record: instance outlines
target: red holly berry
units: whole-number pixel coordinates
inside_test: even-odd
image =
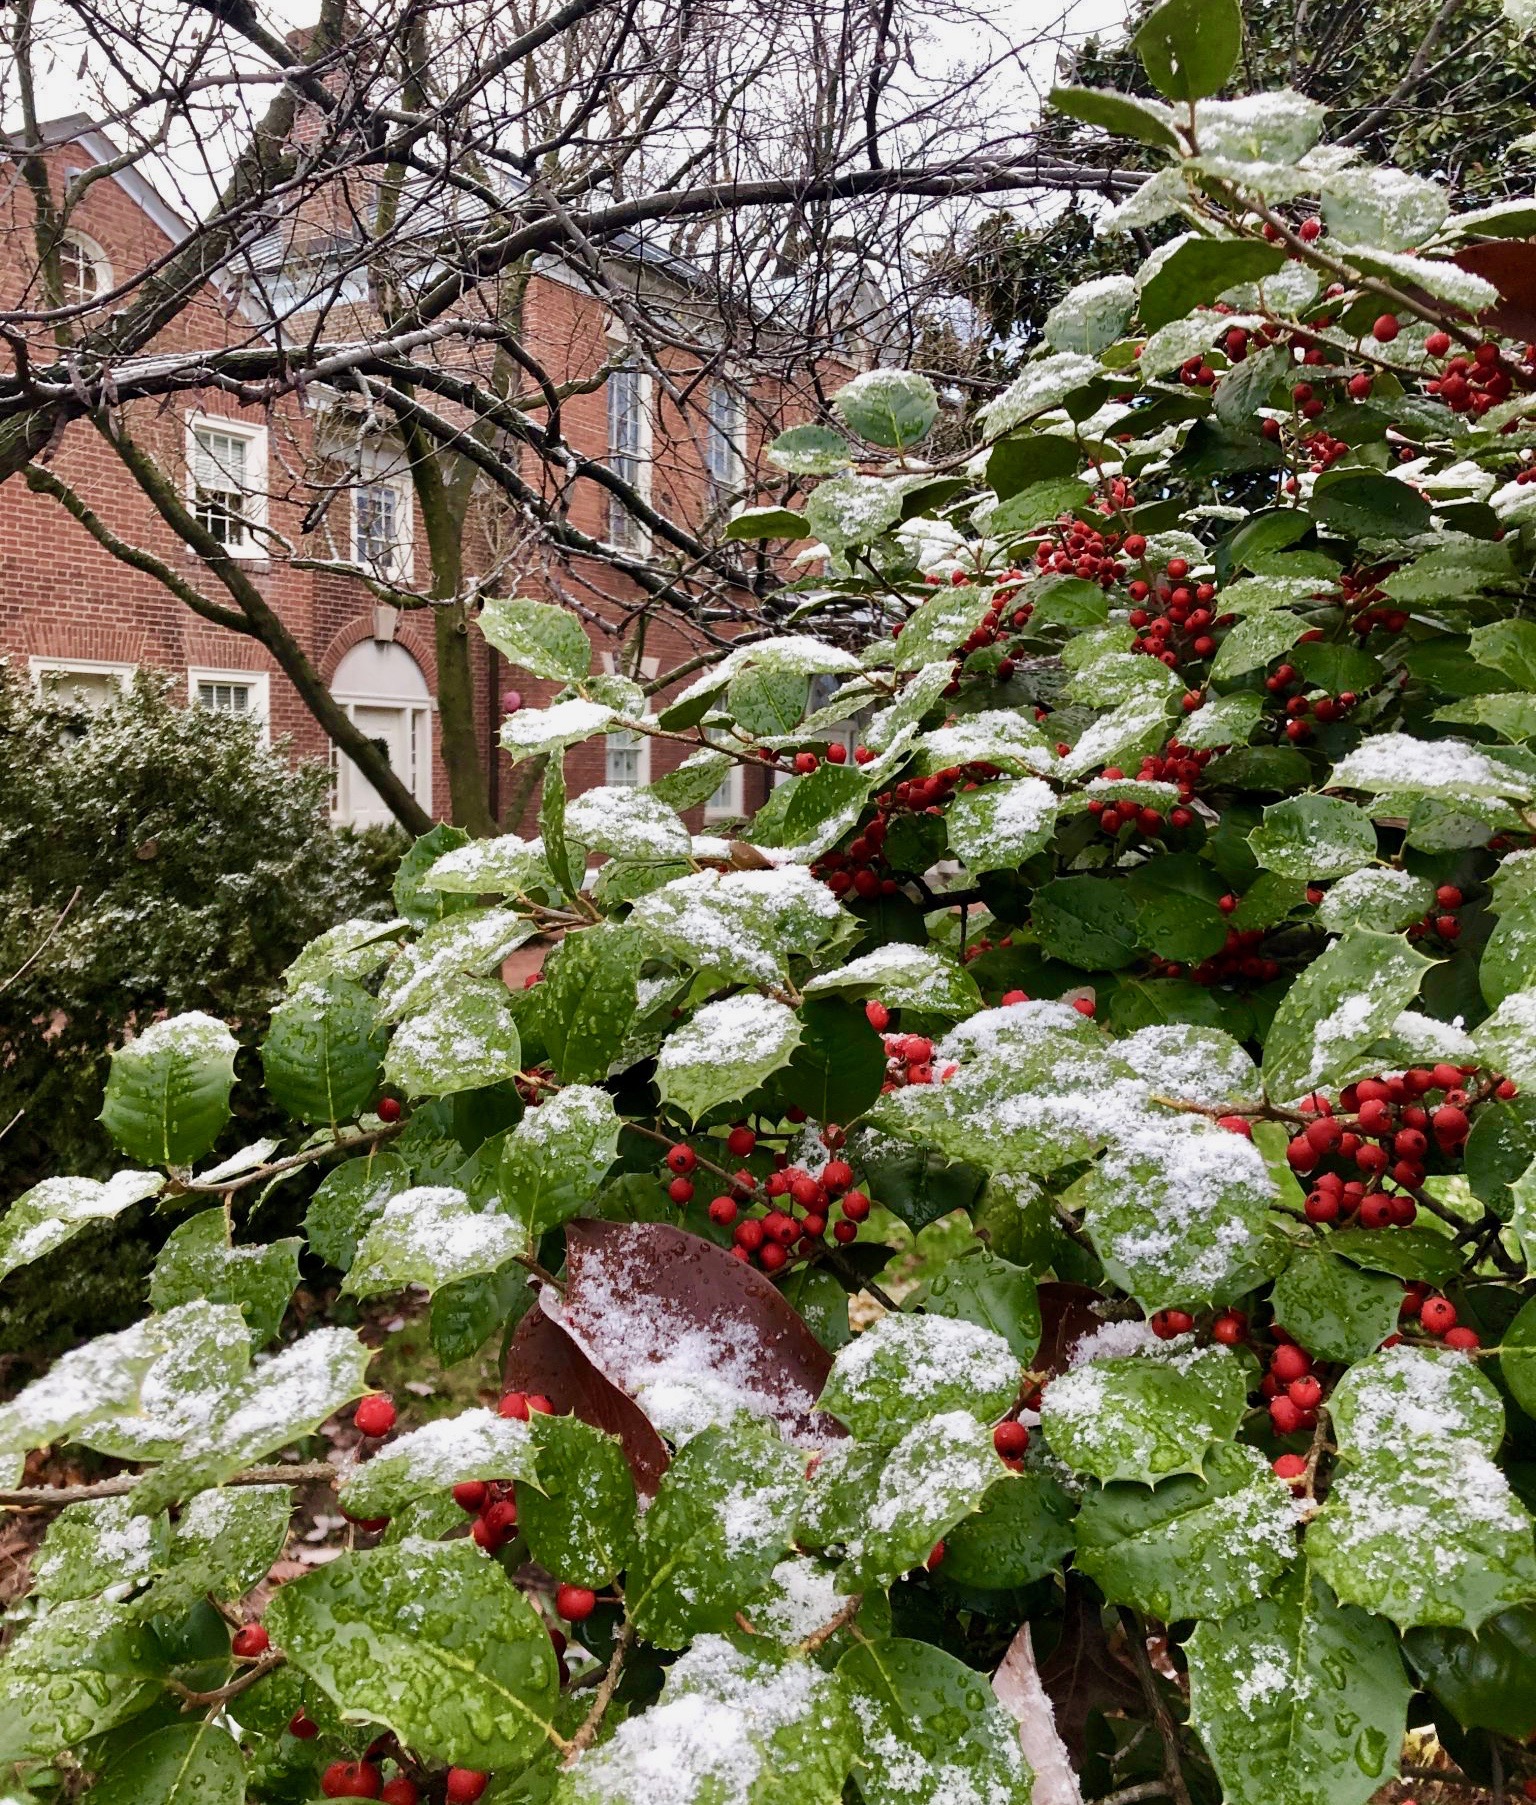
[[[402,1105],[399,1100],[391,1096],[387,1096],[380,1099],[376,1107],[376,1113],[381,1121],[387,1124],[399,1122],[403,1113]]]
[[[449,1805],[472,1805],[481,1798],[489,1782],[489,1773],[458,1767],[450,1767],[446,1779],[445,1798]]]
[[[1481,1339],[1477,1332],[1464,1325],[1453,1325],[1445,1334],[1443,1338],[1445,1346],[1460,1351],[1469,1351],[1481,1346]]]
[[[510,1391],[502,1395],[498,1405],[498,1414],[504,1418],[527,1421],[531,1412],[554,1415],[554,1407],[551,1401],[542,1394],[527,1394],[521,1391]]]
[[[692,1172],[696,1167],[697,1157],[693,1149],[684,1143],[676,1143],[667,1151],[664,1162],[675,1175],[684,1176]]]
[[[788,1257],[784,1246],[775,1241],[768,1241],[762,1247],[757,1257],[765,1271],[774,1272],[781,1270],[787,1262]]]
[[[1294,1433],[1302,1426],[1303,1412],[1287,1395],[1279,1395],[1269,1401],[1268,1409],[1272,1424],[1277,1433],[1283,1435]]]
[[[381,1805],[419,1805],[422,1796],[420,1789],[414,1782],[404,1775],[398,1775],[385,1783],[380,1795]]]
[[[884,1032],[889,1025],[890,1015],[886,1006],[877,1000],[871,999],[864,1004],[866,1017],[872,1027],[878,1032]]]
[[[1030,1433],[1025,1425],[1015,1420],[1009,1419],[996,1425],[993,1432],[994,1449],[1002,1458],[1015,1459],[1023,1455],[1029,1445]]]
[[[1305,1375],[1311,1368],[1311,1359],[1304,1351],[1293,1344],[1284,1344],[1276,1349],[1271,1359],[1271,1371],[1282,1384],[1288,1384]]]
[[[1217,1118],[1216,1125],[1228,1132],[1238,1134],[1250,1140],[1254,1137],[1251,1124],[1246,1117],[1235,1115],[1227,1115]]]
[[[1081,997],[1074,999],[1072,1006],[1075,1011],[1088,1018],[1093,1018],[1096,1013],[1096,1000],[1086,997]]]
[[[1437,358],[1444,357],[1450,350],[1452,341],[1447,333],[1437,330],[1429,334],[1425,341],[1425,350],[1428,355]]]
[[[1302,1411],[1308,1411],[1316,1409],[1322,1398],[1322,1386],[1314,1375],[1306,1374],[1290,1383],[1287,1387],[1286,1395],[1293,1404]]]
[[[242,1626],[234,1634],[231,1641],[232,1652],[236,1658],[244,1660],[256,1659],[270,1648],[270,1635],[260,1623],[250,1623]]]
[[[395,1425],[397,1415],[395,1405],[388,1394],[378,1393],[366,1397],[359,1402],[354,1413],[354,1424],[362,1435],[371,1439],[379,1438],[389,1433]]]
[[[1442,1296],[1436,1295],[1425,1299],[1419,1311],[1421,1324],[1426,1332],[1433,1336],[1442,1336],[1457,1323],[1457,1310],[1450,1300]]]
[[[946,1547],[945,1543],[941,1540],[934,1545],[924,1564],[927,1571],[931,1572],[935,1570],[941,1565],[945,1555]]]
[[[1247,1330],[1247,1320],[1240,1312],[1228,1311],[1217,1317],[1210,1326],[1213,1339],[1222,1344],[1232,1346],[1241,1344],[1246,1338]]]
[[[1373,378],[1367,373],[1361,372],[1350,378],[1347,384],[1347,391],[1351,398],[1362,400],[1370,395],[1373,385]]]
[[[1390,343],[1398,336],[1400,328],[1396,315],[1389,313],[1384,313],[1375,320],[1372,327],[1372,335],[1379,343]]]
[[[467,1513],[473,1515],[478,1513],[485,1504],[488,1494],[488,1488],[485,1482],[476,1480],[456,1484],[452,1489],[452,1496],[456,1504]]]
[[[378,1768],[369,1761],[335,1761],[326,1768],[321,1777],[321,1790],[325,1797],[378,1799],[381,1789],[381,1776]]]
[[[679,1177],[671,1180],[666,1189],[671,1201],[680,1206],[685,1206],[692,1201],[694,1194],[694,1186],[690,1179]]]
[[[293,1714],[287,1725],[288,1733],[296,1739],[303,1741],[312,1740],[319,1734],[319,1725],[301,1709]]]
[[[821,1185],[829,1195],[840,1195],[851,1188],[854,1178],[853,1168],[845,1161],[835,1160],[828,1163],[822,1173]]]
[[[861,1222],[868,1218],[872,1206],[869,1197],[860,1191],[853,1190],[846,1193],[841,1200],[842,1214],[851,1222]]]
[[[1297,1453],[1287,1453],[1279,1456],[1272,1463],[1273,1470],[1277,1476],[1286,1481],[1290,1481],[1302,1478],[1306,1470],[1306,1459]]]
[[[846,762],[848,755],[847,747],[840,742],[832,742],[826,749],[825,755],[828,763],[840,766]]]
[[[1463,893],[1458,887],[1447,884],[1437,888],[1435,900],[1440,909],[1449,911],[1462,908],[1464,900]]]
[[[711,1222],[720,1227],[730,1227],[737,1221],[738,1207],[734,1200],[726,1196],[718,1196],[709,1204],[707,1213]]]
[[[1169,1340],[1191,1331],[1193,1327],[1193,1317],[1182,1309],[1164,1309],[1154,1313],[1149,1323],[1155,1336],[1160,1339]]]
[[[751,1153],[755,1147],[757,1138],[755,1132],[745,1125],[737,1125],[731,1129],[727,1137],[727,1148],[733,1157],[741,1158]]]

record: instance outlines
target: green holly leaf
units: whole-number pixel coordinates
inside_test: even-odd
[[[1295,1556],[1295,1522],[1290,1493],[1257,1449],[1228,1442],[1209,1451],[1203,1476],[1177,1475],[1151,1489],[1135,1484],[1114,1484],[1085,1495],[1078,1517],[1076,1565],[1114,1602],[1165,1620],[1224,1617],[1250,1600],[1288,1567]]]
[[[293,1509],[293,1497],[287,1485],[214,1487],[190,1496],[180,1511],[167,1556],[167,1572],[156,1582],[151,1601],[155,1610],[169,1614],[189,1609],[208,1596],[225,1600],[238,1599],[264,1579],[285,1548]]]
[[[0,1223],[0,1279],[70,1241],[92,1221],[111,1220],[136,1203],[158,1194],[166,1181],[161,1173],[124,1170],[105,1181],[82,1177],[47,1178],[27,1190],[11,1204]]]
[[[486,909],[450,917],[427,926],[416,941],[404,948],[385,973],[376,1007],[379,1020],[392,1021],[418,1014],[456,995],[466,979],[495,980],[507,956],[534,936],[536,924],[513,909]]]
[[[475,900],[470,895],[448,895],[426,885],[426,877],[443,855],[468,844],[470,837],[465,830],[447,823],[438,823],[428,833],[417,838],[397,869],[392,892],[398,914],[413,927],[422,929],[450,914],[472,908]]]
[[[230,1245],[230,1224],[222,1208],[216,1207],[198,1213],[180,1224],[166,1240],[156,1260],[150,1286],[150,1301],[155,1310],[165,1312],[195,1299],[238,1306],[246,1317],[253,1347],[262,1347],[276,1337],[289,1301],[299,1281],[299,1255],[304,1243],[296,1236],[265,1245]]]
[[[574,1417],[533,1414],[529,1420],[537,1461],[537,1485],[519,1487],[519,1530],[527,1541],[532,1559],[564,1582],[603,1589],[628,1564],[636,1533],[636,1491],[620,1440]]]
[[[365,1373],[371,1353],[350,1330],[324,1328],[312,1331],[283,1348],[219,1395],[217,1412],[183,1440],[179,1452],[141,1479],[133,1494],[142,1509],[151,1511],[220,1482],[318,1428],[321,1422],[368,1390]]]
[[[23,1627],[10,1644],[0,1674],[0,1764],[35,1759],[48,1761],[129,1719],[161,1695],[166,1664],[162,1653],[148,1631],[133,1621],[128,1608],[96,1600],[64,1601]]]
[[[1225,683],[1265,666],[1281,654],[1290,650],[1303,628],[1303,623],[1298,617],[1282,608],[1244,618],[1227,632],[1210,667],[1213,682]]]
[[[616,1158],[621,1124],[609,1093],[590,1085],[572,1083],[528,1111],[504,1142],[497,1183],[502,1203],[534,1239],[587,1207]]]
[[[393,1517],[401,1508],[422,1497],[446,1492],[459,1483],[475,1480],[536,1481],[537,1457],[528,1423],[502,1417],[487,1409],[477,1408],[438,1419],[394,1439],[366,1461],[349,1469],[340,1486],[340,1501],[351,1515],[361,1518]]]
[[[796,1534],[797,1541],[814,1549],[845,1549],[855,1539],[876,1502],[887,1456],[885,1447],[849,1440],[832,1444],[812,1466]]]
[[[1373,863],[1377,856],[1377,830],[1368,812],[1340,798],[1309,793],[1265,807],[1262,823],[1248,835],[1248,843],[1260,865],[1283,876],[1314,881],[1343,877]]]
[[[1230,1441],[1245,1414],[1250,1377],[1243,1360],[1230,1349],[1217,1345],[1199,1347],[1183,1336],[1172,1343],[1153,1342],[1127,1356],[1091,1359],[1050,1381],[1041,1404],[1041,1426],[1053,1452],[1073,1468],[1103,1482],[1132,1479],[1150,1484],[1175,1473],[1201,1473],[1210,1444]]]
[[[1056,827],[1056,797],[1050,786],[1036,777],[1001,780],[958,795],[947,811],[946,818],[950,848],[974,871],[1005,870],[1020,865],[1048,842]]]
[[[629,918],[667,951],[702,973],[722,982],[779,983],[787,976],[789,957],[814,955],[850,921],[829,890],[799,864],[769,870],[720,873],[710,870],[676,880],[637,900]]]
[[[1308,1558],[1342,1601],[1391,1618],[1401,1629],[1435,1625],[1476,1630],[1488,1616],[1536,1597],[1536,1556],[1530,1517],[1515,1498],[1502,1471],[1468,1439],[1443,1442],[1417,1441],[1408,1459],[1392,1449],[1379,1450],[1338,1471],[1326,1503],[1306,1535]]]
[[[1299,975],[1280,1002],[1264,1046],[1264,1076],[1270,1096],[1275,1102],[1290,1103],[1320,1087],[1335,1088],[1377,1069],[1366,1057],[1373,1043],[1390,1031],[1394,1019],[1413,1002],[1430,962],[1398,937],[1359,930],[1333,943]]]
[[[465,979],[454,992],[435,1003],[430,1009],[403,1022],[390,1042],[385,1062],[385,1077],[413,1096],[445,1096],[492,1085],[515,1076],[520,1069],[521,1044],[505,988],[497,982]]]
[[[1473,1040],[1481,1059],[1493,1069],[1510,1078],[1523,1089],[1536,1089],[1536,989],[1504,990],[1502,977],[1497,987],[1505,993],[1492,1013],[1473,1031]],[[1495,931],[1495,939],[1506,923],[1517,919],[1531,930],[1529,937],[1521,935],[1519,958],[1528,958],[1532,945],[1536,943],[1536,907],[1528,911],[1511,910]],[[1484,954],[1485,968],[1493,940]],[[1530,976],[1528,964],[1523,975]]]
[[[821,482],[807,500],[804,511],[810,530],[834,552],[874,542],[900,520],[903,492],[894,480],[844,471]]]
[[[932,383],[925,377],[909,371],[875,368],[856,376],[833,396],[833,406],[845,425],[868,443],[893,450],[905,450],[925,437],[939,416],[939,399]]]
[[[889,1447],[942,1412],[964,1411],[986,1422],[996,1421],[1014,1404],[1023,1368],[1004,1336],[972,1322],[931,1314],[889,1313],[837,1352],[819,1406],[843,1422],[858,1439]]]
[[[570,609],[517,596],[509,599],[492,598],[485,601],[477,621],[485,638],[513,664],[535,676],[561,684],[582,682],[591,670],[592,645],[581,619]]]
[[[246,1766],[239,1746],[227,1731],[206,1720],[200,1723],[172,1724],[158,1728],[134,1742],[108,1762],[90,1793],[95,1805],[143,1805],[152,1799],[156,1805],[242,1805],[246,1797]]]
[[[213,1147],[230,1116],[229,1101],[238,1044],[225,1024],[197,1011],[150,1023],[131,1041],[113,1052],[100,1119],[118,1146],[142,1163],[186,1167]]]
[[[980,1508],[944,1533],[945,1553],[940,1573],[944,1581],[983,1590],[1017,1588],[1054,1573],[1075,1546],[1074,1508],[1065,1490],[1045,1473],[1029,1472],[999,1478],[986,1493]]]
[[[1536,1297],[1526,1302],[1505,1330],[1502,1338],[1499,1359],[1500,1373],[1512,1396],[1527,1415],[1536,1418]]]
[[[264,1079],[269,1094],[282,1110],[304,1122],[335,1124],[355,1117],[376,1092],[387,1037],[375,1025],[376,1004],[369,992],[352,980],[334,977],[324,982],[300,985],[274,1013],[261,1049]]]
[[[1283,247],[1255,241],[1190,237],[1159,262],[1153,274],[1142,283],[1138,308],[1142,329],[1149,334],[1191,312],[1197,306],[1211,302],[1231,287],[1260,280],[1277,272],[1288,259]]]
[[[139,1516],[131,1499],[122,1496],[67,1505],[51,1523],[33,1564],[32,1586],[38,1597],[52,1601],[100,1597],[116,1586],[128,1590],[143,1584],[166,1564],[170,1532],[164,1517]]]
[[[988,1805],[1029,1805],[1033,1775],[1020,1747],[1017,1727],[998,1706],[986,1677],[929,1642],[890,1637],[860,1643],[841,1658],[837,1671],[850,1696],[861,1739],[856,1768],[860,1793],[868,1805],[944,1805],[951,1800],[986,1800]]]
[[[348,1722],[385,1725],[421,1756],[467,1766],[515,1769],[545,1748],[559,1690],[555,1654],[543,1620],[502,1569],[468,1540],[442,1544],[409,1538],[396,1545],[351,1553],[280,1588],[267,1608],[265,1624],[290,1661],[322,1688]]]
[[[766,449],[765,456],[776,467],[797,475],[830,475],[848,467],[852,460],[852,450],[844,439],[830,428],[813,423],[790,428],[778,435]]]
[[[1402,1342],[1356,1361],[1335,1385],[1328,1404],[1337,1452],[1345,1459],[1366,1460],[1379,1451],[1391,1451],[1410,1460],[1421,1441],[1462,1440],[1489,1456],[1495,1455],[1504,1437],[1504,1409],[1497,1390],[1464,1354],[1442,1347],[1417,1347]]]
[[[879,999],[891,1007],[907,1007],[959,1020],[981,1008],[981,996],[973,978],[964,968],[932,946],[919,946],[897,941],[876,949],[809,980],[803,987],[806,997],[830,994]]]
[[[601,1746],[587,1750],[555,1782],[553,1805],[657,1805],[661,1785],[682,1801],[751,1800],[753,1805],[840,1805],[856,1745],[856,1732],[840,1680],[809,1660],[766,1647],[760,1636],[745,1650],[717,1635],[704,1635],[667,1670],[660,1701],[628,1717]]]
[[[1324,1584],[1299,1563],[1268,1598],[1252,1598],[1220,1622],[1201,1622],[1185,1645],[1189,1664],[1190,1716],[1216,1768],[1227,1805],[1361,1805],[1396,1773],[1411,1689],[1393,1635],[1382,1619],[1337,1602]]]
[[[1393,867],[1368,865],[1345,876],[1332,886],[1318,907],[1317,920],[1331,933],[1342,934],[1358,928],[1389,934],[1420,919],[1433,904],[1434,888],[1428,880]]]
[[[1526,1603],[1488,1618],[1474,1634],[1457,1629],[1421,1628],[1409,1631],[1404,1641],[1405,1651],[1422,1684],[1452,1713],[1458,1723],[1467,1729],[1484,1728],[1525,1743],[1536,1729],[1536,1605]]]
[[[1171,127],[1172,114],[1159,103],[1099,88],[1055,87],[1049,95],[1050,105],[1072,117],[1102,128],[1108,132],[1159,148],[1174,151],[1178,150],[1178,141]],[[1051,338],[1048,342],[1060,349],[1098,352],[1108,345],[1088,344],[1076,345]]]
[[[144,1323],[145,1333],[156,1349],[156,1360],[144,1378],[133,1411],[110,1410],[77,1428],[76,1436],[90,1446],[123,1459],[147,1460],[172,1456],[222,1407],[250,1370],[252,1346],[248,1324],[238,1307],[194,1299]]]
[[[707,1429],[690,1439],[674,1459],[640,1525],[638,1546],[627,1570],[626,1595],[630,1619],[639,1635],[661,1648],[683,1648],[700,1635],[732,1628],[737,1612],[768,1584],[773,1568],[789,1552],[804,1493],[804,1454],[783,1442],[775,1430],[753,1420],[740,1419],[727,1426]]]
[[[1249,1142],[1220,1129],[1202,1115],[1150,1115],[1118,1137],[1082,1182],[1083,1224],[1108,1275],[1148,1310],[1212,1301],[1246,1287],[1266,1260],[1264,1232],[1271,1206],[1279,1194],[1259,1151]]]
[[[988,1247],[978,1246],[944,1266],[924,1288],[918,1300],[926,1313],[970,1322],[1001,1335],[1018,1361],[1027,1366],[1038,1348],[1041,1334],[1041,1315],[1034,1274],[994,1254]]]
[[[599,786],[572,797],[566,806],[565,827],[572,839],[592,851],[619,859],[655,861],[687,859],[691,851],[691,836],[680,815],[650,791],[634,786]]]
[[[1448,1234],[1437,1227],[1422,1224],[1395,1228],[1390,1233],[1360,1228],[1335,1229],[1328,1237],[1327,1251],[1369,1270],[1390,1273],[1399,1278],[1440,1287],[1464,1267],[1464,1251]]]
[[[1351,1362],[1373,1351],[1397,1328],[1402,1289],[1391,1277],[1363,1271],[1321,1248],[1298,1249],[1276,1282],[1272,1296],[1275,1318],[1314,1358]]]
[[[838,1579],[839,1589],[849,1593],[887,1587],[904,1573],[923,1563],[952,1527],[976,1512],[1003,1471],[988,1426],[965,1410],[949,1410],[930,1417],[907,1433],[892,1449],[882,1468],[872,1506],[847,1541],[847,1559]]]
[[[1123,884],[1085,876],[1058,878],[1036,890],[1031,917],[1043,952],[1050,957],[1086,970],[1114,970],[1134,962],[1139,937],[1136,904]]]
[[[787,1005],[761,996],[745,993],[706,1005],[665,1040],[656,1061],[656,1083],[664,1102],[677,1108],[694,1123],[718,1104],[746,1096],[787,1063],[801,1039],[801,1024]]]
[[[785,508],[773,506],[743,508],[727,522],[722,537],[728,541],[744,540],[757,541],[772,539],[802,539],[810,536],[809,523],[804,515]]]
[[[419,1285],[431,1293],[465,1277],[496,1271],[524,1249],[525,1234],[518,1224],[499,1211],[478,1209],[460,1189],[443,1186],[414,1187],[391,1197],[359,1243],[357,1256],[346,1277],[345,1290],[360,1297]]]
[[[510,834],[460,845],[439,856],[426,872],[422,881],[424,889],[473,897],[496,894],[522,894],[548,888],[552,880],[540,842]]]
[[[359,1240],[383,1210],[389,1198],[410,1185],[411,1171],[405,1160],[392,1153],[375,1150],[341,1163],[326,1176],[311,1199],[304,1223],[305,1235],[314,1254],[344,1272],[354,1261]]]

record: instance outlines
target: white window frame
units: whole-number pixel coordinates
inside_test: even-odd
[[[80,253],[92,267],[96,283],[95,293],[89,297],[65,293],[63,298],[65,306],[96,305],[114,286],[114,276],[111,261],[104,249],[96,240],[84,232],[71,228],[61,234],[58,247],[61,252],[66,246]]]
[[[747,409],[745,397],[736,386],[718,377],[709,386],[706,399],[704,470],[708,503],[712,511],[736,499],[745,486]],[[723,423],[717,412],[717,400],[723,396],[729,408],[729,419]]]
[[[188,502],[195,514],[197,507],[196,462],[199,431],[219,432],[247,441],[246,483],[242,490],[249,508],[242,516],[246,529],[239,542],[224,545],[223,550],[232,557],[264,561],[269,556],[260,535],[265,531],[268,521],[267,503],[268,435],[266,427],[225,415],[195,412],[186,417],[186,473]]]
[[[188,671],[188,700],[190,705],[201,706],[198,691],[200,685],[205,683],[238,685],[251,689],[252,707],[242,716],[227,710],[237,718],[251,719],[259,722],[263,744],[270,741],[270,674],[258,671],[191,667]]]
[[[388,692],[362,693],[354,690],[332,689],[332,698],[355,723],[358,708],[400,709],[407,712],[411,762],[408,772],[397,772],[424,811],[430,815],[433,808],[433,742],[432,719],[437,709],[436,698],[415,693]],[[351,772],[346,769],[340,749],[332,740],[329,751],[332,780],[331,818],[334,825],[350,825],[354,814],[350,792]]]
[[[612,472],[628,481],[647,503],[651,500],[654,440],[652,378],[635,360],[625,357],[625,346],[612,346],[610,355],[624,360],[610,371],[605,385],[607,432],[607,463]],[[611,543],[626,549],[645,551],[650,545],[650,532],[643,522],[637,519],[618,496],[608,492],[607,534]],[[615,380],[622,375],[633,379],[638,431],[635,447],[621,450],[616,446]],[[634,463],[632,469],[621,468],[621,461]]]
[[[347,561],[383,581],[408,584],[414,579],[415,557],[414,522],[414,492],[407,469],[403,468],[404,453],[366,450],[356,456],[349,504]],[[359,554],[359,500],[364,489],[390,489],[395,499],[395,534],[390,556],[386,564],[376,565],[365,561]]]
[[[746,815],[745,800],[744,766],[733,760],[718,789],[703,804],[703,818],[706,823],[741,818]],[[716,799],[722,790],[727,793],[724,804]]]
[[[29,672],[37,699],[47,700],[47,678],[51,676],[104,676],[114,679],[120,692],[126,694],[138,669],[132,662],[91,660],[35,655],[29,658]]]
[[[604,736],[605,763],[604,768],[604,782],[606,786],[641,788],[651,782],[651,741],[648,735],[640,734],[632,729],[620,729]],[[637,774],[633,785],[613,777],[611,761],[616,753],[637,753]],[[638,745],[630,744],[631,740],[638,741]],[[621,741],[623,745],[615,745],[614,741]]]

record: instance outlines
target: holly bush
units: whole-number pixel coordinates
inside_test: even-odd
[[[820,569],[785,596],[784,632],[743,637],[659,708],[622,676],[594,676],[579,620],[527,598],[486,603],[481,628],[513,663],[564,688],[505,723],[508,750],[547,761],[538,838],[427,834],[399,868],[395,919],[333,929],[299,955],[260,1055],[287,1139],[227,1145],[235,1040],[206,1013],[161,1020],[113,1056],[102,1119],[132,1164],[108,1180],[48,1180],[0,1223],[6,1272],[142,1199],[174,1217],[143,1322],[72,1350],[0,1410],[15,1485],[30,1451],[68,1441],[116,1458],[121,1474],[79,1488],[18,1487],[8,1500],[54,1511],[0,1676],[0,1751],[23,1798],[472,1800],[653,1805],[1074,1801],[1080,1793],[1256,1805],[1360,1805],[1398,1773],[1406,1730],[1433,1726],[1462,1777],[1498,1788],[1536,1775],[1536,1464],[1536,623],[1524,613],[1536,546],[1535,203],[1452,214],[1441,188],[1321,142],[1322,109],[1291,93],[1218,100],[1240,46],[1231,0],[1167,0],[1137,39],[1162,103],[1066,90],[1059,106],[1152,146],[1165,161],[1107,227],[1181,226],[1138,272],[1074,290],[963,464],[922,461],[940,401],[920,376],[875,370],[773,446],[790,505],[743,515],[734,536],[817,540]],[[365,1378],[369,1350],[349,1327],[291,1328],[300,1239],[263,1244],[249,1230],[256,1201],[318,1167],[306,1245],[358,1300],[425,1292],[440,1359],[501,1347],[501,1402],[407,1428]],[[648,787],[565,793],[565,749],[618,727],[689,742],[684,764]],[[269,1591],[298,1486],[332,1486],[351,1526],[345,1550]],[[784,779],[735,837],[693,837],[682,820],[735,761],[769,761]],[[538,982],[509,993],[501,963],[536,933],[559,937]],[[352,1404],[359,1457],[316,1462],[309,1433]]]

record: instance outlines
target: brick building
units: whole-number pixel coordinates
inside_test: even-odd
[[[380,747],[428,814],[448,814],[438,712],[438,671],[431,609],[390,604],[391,594],[430,594],[431,575],[409,460],[400,439],[321,386],[261,408],[243,407],[213,385],[126,408],[131,431],[177,485],[200,523],[236,558],[355,724]],[[260,641],[203,619],[158,576],[128,566],[46,496],[13,479],[0,488],[0,655],[42,689],[63,689],[102,704],[140,668],[167,673],[192,704],[256,716],[299,757],[331,759],[335,820],[365,825],[391,816],[352,761],[340,756]],[[555,261],[535,264],[520,298],[521,338],[557,383],[573,385],[560,413],[568,444],[616,471],[674,519],[707,525],[748,495],[761,441],[773,420],[805,416],[789,397],[739,389],[720,355],[693,375],[689,413],[681,413],[637,362],[625,361],[623,319]],[[370,318],[369,272],[340,227],[347,211],[334,195],[300,214],[249,258],[243,278],[204,284],[151,349],[173,355],[300,332],[319,314],[329,337]],[[110,303],[116,283],[165,259],[189,229],[135,165],[122,166],[109,135],[81,116],[48,127],[46,158],[57,181],[95,171],[72,213],[59,255],[67,301]],[[217,597],[199,557],[173,531],[93,424],[78,420],[49,451],[48,464],[119,540],[147,551],[189,584]],[[488,593],[552,594],[550,558],[499,492],[477,495],[464,535],[465,570],[486,576]],[[549,690],[510,669],[472,632],[476,730],[494,812],[505,817],[510,776],[495,739],[509,690],[534,703]],[[679,761],[686,747],[613,735],[606,745],[575,748],[567,774],[572,788],[648,780]],[[27,306],[33,214],[26,186],[13,162],[0,164],[0,296]],[[592,537],[634,548],[645,529],[594,480],[563,495],[564,517]],[[680,319],[695,305],[683,266],[638,252],[612,259],[607,281],[671,303]],[[594,621],[618,620],[641,594],[626,577],[567,560],[556,593],[578,587]],[[693,658],[706,642],[674,613],[649,619],[637,676],[654,677]],[[723,820],[755,808],[768,777],[737,771],[694,823]],[[595,630],[594,668],[612,667],[618,639]],[[525,449],[522,466],[534,485],[551,479]],[[473,345],[462,353],[465,374],[483,377]]]

